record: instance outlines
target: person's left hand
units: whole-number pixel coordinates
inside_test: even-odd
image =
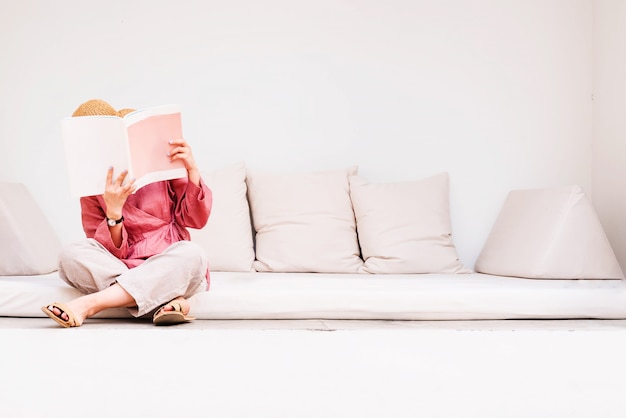
[[[182,160],[187,170],[197,169],[197,165],[193,156],[191,148],[187,142],[183,139],[177,139],[173,140],[170,140],[169,143],[172,147],[168,154],[170,161]]]
[[[188,172],[189,179],[196,184],[198,184],[199,178],[199,171],[190,146],[184,139],[176,139],[168,141],[172,147],[167,155],[173,163],[173,161],[181,160]]]

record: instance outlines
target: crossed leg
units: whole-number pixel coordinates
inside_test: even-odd
[[[55,304],[48,305],[47,309],[57,317],[66,322],[72,321],[73,326],[80,326],[86,318],[90,317],[105,309],[121,307],[132,307],[136,305],[135,299],[118,284],[115,284],[100,291],[79,297],[63,305],[67,312]]]
[[[186,321],[190,308],[186,298],[201,290],[205,283],[207,267],[205,254],[201,248],[188,241],[183,241],[173,244],[160,254],[155,255],[137,267],[130,269],[121,261],[108,252],[101,244],[91,238],[65,248],[60,258],[59,272],[62,279],[72,286],[80,290],[84,295],[65,303],[54,303],[41,308],[47,315],[65,327],[82,325],[84,320],[106,309],[113,308],[128,308],[133,316],[141,316],[160,306],[159,312],[177,312],[168,316],[167,323],[178,323]],[[178,322],[175,317],[182,317]]]
[[[48,305],[46,308],[58,318],[71,326],[80,326],[88,318],[105,309],[122,307],[127,308],[135,307],[136,303],[133,297],[118,284],[114,284],[106,289],[79,297],[67,303],[62,305],[62,308],[55,304]],[[164,305],[161,309],[167,312],[175,312],[179,310],[182,314],[184,318],[187,316],[190,310],[190,306],[186,299],[182,297],[178,297]]]

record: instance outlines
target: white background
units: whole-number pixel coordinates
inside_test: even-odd
[[[0,5],[0,180],[25,182],[65,242],[83,237],[78,201],[70,197],[60,136],[60,120],[89,98],[102,98],[118,108],[180,103],[183,109],[184,132],[202,169],[216,169],[242,160],[252,167],[280,170],[305,170],[359,166],[361,175],[372,181],[412,180],[445,171],[450,173],[453,234],[462,262],[472,268],[507,193],[513,189],[580,184],[593,199],[623,266],[626,262],[626,246],[620,214],[626,206],[624,191],[623,121],[624,80],[626,3],[620,1],[562,0],[384,0],[155,1],[147,0],[101,2],[24,0]],[[603,87],[595,101],[604,105],[593,108],[594,85]]]

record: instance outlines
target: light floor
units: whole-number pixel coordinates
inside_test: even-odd
[[[154,327],[148,322],[129,320],[90,320],[81,328],[61,329],[51,319],[0,318],[0,417],[170,417],[285,418],[310,417],[466,417],[487,418],[626,417],[626,321],[577,320],[563,321],[448,321],[399,322],[389,321],[201,321],[174,327]]]

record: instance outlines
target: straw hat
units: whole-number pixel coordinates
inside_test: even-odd
[[[72,115],[74,117],[87,116],[104,115],[124,117],[127,114],[134,111],[136,109],[124,109],[117,111],[109,104],[103,100],[99,99],[92,99],[83,103],[76,109]]]
[[[127,109],[122,109],[117,112],[118,114],[118,116],[123,117],[127,114],[135,111],[135,109],[125,108]]]

